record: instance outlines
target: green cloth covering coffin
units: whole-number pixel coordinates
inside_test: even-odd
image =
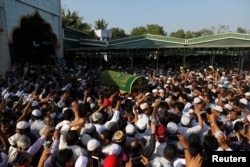
[[[147,91],[148,89],[148,80],[145,78],[141,76],[139,76],[128,74],[125,73],[108,70],[104,71],[103,71],[100,76],[101,81],[104,85],[118,88],[120,91],[125,92],[136,92]]]

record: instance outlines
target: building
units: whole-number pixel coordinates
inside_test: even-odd
[[[20,62],[24,63],[28,61],[35,64],[44,64],[55,63],[54,61],[58,58],[63,58],[63,36],[61,16],[61,0],[0,0],[0,74],[4,76],[5,72],[10,69],[11,64],[15,64],[15,62]]]
[[[147,34],[143,35],[108,41],[102,41],[86,39],[77,39],[73,48],[69,48],[65,50],[64,57],[69,60],[75,58],[89,60],[92,62],[98,62],[102,64],[104,59],[109,61],[122,59],[124,63],[130,61],[131,67],[140,65],[142,66],[149,65],[156,69],[163,65],[167,67],[176,68],[182,67],[196,69],[204,69],[210,65],[211,65],[217,68],[238,68],[242,70],[250,70],[249,64],[250,60],[250,34],[234,33],[230,32],[228,33],[218,34],[209,36],[205,36],[197,38],[187,39],[176,38],[158,35]],[[64,45],[68,45],[66,39]]]

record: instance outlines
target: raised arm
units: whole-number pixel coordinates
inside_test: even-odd
[[[28,103],[27,103],[25,107],[22,111],[22,115],[17,119],[16,123],[19,123],[17,122],[21,121],[25,120],[29,112],[30,107],[33,100],[33,98],[31,98]]]
[[[8,154],[10,144],[6,136],[6,134],[5,136],[1,129],[0,128],[0,140],[3,146],[2,151],[7,154]]]

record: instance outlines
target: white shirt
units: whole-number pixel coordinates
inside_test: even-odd
[[[121,111],[118,110],[114,111],[114,113],[111,119],[112,120],[106,121],[104,125],[98,124],[92,124],[96,127],[96,131],[100,134],[103,130],[107,129],[109,123],[112,122],[117,122],[119,120],[120,116],[120,112]]]
[[[88,151],[77,145],[72,145],[74,146],[68,146],[65,148],[71,149],[73,152],[74,159],[77,160],[78,157],[81,156],[88,156]]]
[[[154,159],[155,157],[159,157],[163,156],[163,152],[167,144],[166,143],[166,142],[161,143],[157,141],[156,140],[155,149],[150,159]]]
[[[41,128],[42,129],[44,126],[44,122],[43,121],[39,119],[40,120],[36,120],[31,123],[30,128],[31,132],[39,138],[40,136],[39,132]]]
[[[179,133],[185,136],[186,140],[190,134],[193,133],[197,133],[198,134],[201,130],[201,126],[199,125],[197,125],[193,127],[187,128],[189,127],[185,127],[181,125],[179,125],[177,131]]]
[[[173,167],[173,164],[169,161],[166,159],[162,157],[158,157],[154,158],[151,162],[150,160],[151,167]]]

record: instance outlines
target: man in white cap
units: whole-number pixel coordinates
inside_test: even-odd
[[[93,166],[93,160],[95,160],[96,163],[97,161],[99,165],[101,162],[101,150],[102,146],[100,142],[96,139],[90,139],[87,144],[87,149],[89,152],[89,157],[91,157],[90,160],[90,164],[88,165]],[[93,159],[94,156],[96,159]]]
[[[217,105],[215,105],[212,109],[212,113],[214,114],[216,119],[220,122],[224,122],[226,118],[226,117],[223,113],[223,108],[221,106]]]
[[[199,133],[203,127],[203,121],[201,117],[199,108],[196,106],[194,109],[194,113],[196,114],[198,121],[196,126],[192,126],[192,127],[190,126],[191,120],[190,115],[188,114],[183,114],[181,118],[180,124],[178,126],[177,132],[181,134],[187,139],[190,134],[193,133]]]
[[[136,139],[135,133],[136,135],[136,129],[134,125],[129,123],[130,124],[127,124],[125,128],[126,138],[126,146],[129,146],[129,144],[132,140]]]
[[[45,124],[44,123],[42,119],[41,121],[41,117],[42,115],[41,110],[37,109],[34,109],[31,113],[31,119],[29,120],[29,124],[31,132],[38,138],[40,137],[39,131],[43,128]]]
[[[84,156],[79,156],[75,163],[75,167],[87,167],[88,165],[88,157]]]
[[[246,107],[250,112],[250,92],[247,92],[244,94],[246,99],[247,99],[247,107]]]
[[[115,101],[117,102],[113,101],[112,103],[113,107],[112,107],[111,111],[106,111],[112,113],[110,120],[109,120],[105,122],[103,122],[103,116],[101,112],[97,111],[96,111],[91,115],[90,119],[91,119],[93,124],[96,128],[96,131],[100,134],[103,130],[107,129],[108,125],[112,122],[117,122],[119,120],[120,116],[120,107],[121,101],[119,100]]]

